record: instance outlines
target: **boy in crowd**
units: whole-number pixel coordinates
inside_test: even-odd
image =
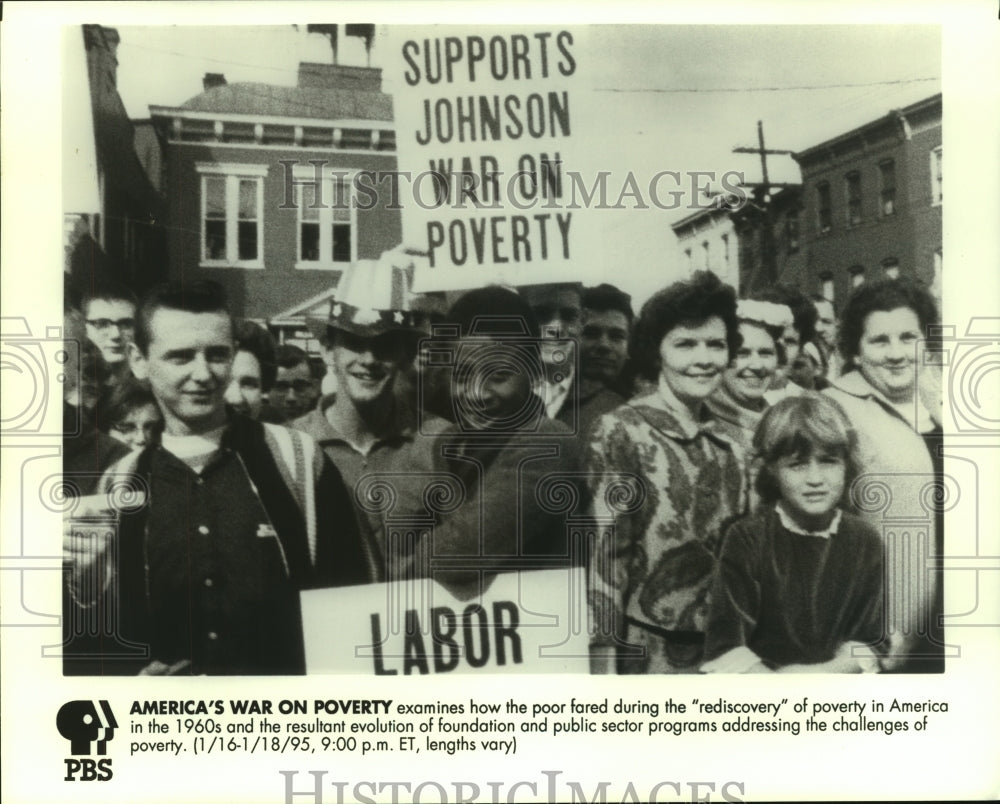
[[[87,337],[99,350],[102,358],[107,366],[112,369],[125,366],[129,347],[133,337],[137,301],[135,296],[127,287],[114,283],[102,283],[84,293],[81,299],[81,308],[86,324]]]
[[[433,435],[444,429],[446,422],[427,413],[420,419],[411,395],[399,393],[402,374],[414,359],[420,334],[411,311],[336,303],[328,319],[308,319],[313,334],[320,340],[325,362],[333,368],[338,392],[322,399],[321,404],[290,424],[310,435],[344,476],[363,530],[369,581],[385,581],[413,575],[414,553],[400,554],[388,543],[388,518],[427,517],[424,496],[429,474],[435,471]],[[361,484],[377,477],[392,485],[396,505],[385,511],[372,504]]]
[[[127,454],[129,447],[99,430],[94,421],[94,410],[99,401],[98,368],[99,356],[98,347],[88,340],[83,316],[77,310],[65,309],[64,314],[64,335],[68,360],[63,369],[65,380],[63,384],[63,472],[65,489],[69,496],[91,495],[95,492],[99,478],[107,467]]]
[[[838,334],[838,319],[835,305],[832,301],[819,294],[815,294],[810,298],[817,312],[816,331],[816,342],[826,360],[827,368],[825,379],[831,381],[840,376],[842,364],[837,346]]]
[[[582,290],[579,283],[548,283],[523,287],[518,290],[529,306],[537,323],[541,339],[541,358],[544,372],[536,390],[544,401],[546,413],[549,418],[557,418],[568,404],[570,412],[575,408],[573,390],[576,371],[577,356],[576,347],[580,340],[583,314],[582,301]]]
[[[597,418],[625,402],[627,395],[623,390],[623,375],[628,359],[628,347],[634,315],[629,295],[610,284],[602,284],[585,290],[582,298],[583,310],[583,324],[580,343],[580,379],[578,385],[578,432],[585,433]]]
[[[104,396],[124,379],[128,378],[129,372],[127,359],[129,347],[133,339],[137,301],[135,295],[126,286],[111,282],[97,284],[82,295],[80,305],[86,325],[87,338],[99,354],[96,364],[97,392],[99,396]]]
[[[277,375],[268,397],[269,404],[262,414],[263,420],[284,423],[288,423],[306,414],[316,406],[320,396],[320,383],[321,375],[317,377],[306,352],[300,348],[291,344],[283,344],[277,348]]]

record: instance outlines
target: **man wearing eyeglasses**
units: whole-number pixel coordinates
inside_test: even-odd
[[[88,339],[99,349],[102,357],[107,366],[113,369],[123,365],[127,355],[129,345],[133,340],[134,320],[137,303],[136,296],[127,288],[114,282],[95,286],[82,297],[81,308],[85,319]]]
[[[292,421],[306,414],[316,406],[320,395],[320,383],[314,374],[307,353],[298,347],[290,344],[284,344],[278,348],[277,359],[277,376],[269,394],[269,409],[265,412],[264,420],[284,423]]]

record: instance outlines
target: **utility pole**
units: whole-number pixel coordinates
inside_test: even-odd
[[[760,239],[761,259],[760,269],[752,274],[746,292],[752,292],[776,284],[778,278],[771,195],[772,188],[780,187],[797,186],[789,183],[770,183],[766,159],[768,155],[792,155],[794,151],[783,149],[767,149],[765,144],[762,120],[757,123],[758,135],[758,147],[733,147],[733,153],[755,153],[760,155],[763,182],[759,183],[748,183],[747,186],[754,188],[755,205],[760,211],[760,219],[761,235]]]

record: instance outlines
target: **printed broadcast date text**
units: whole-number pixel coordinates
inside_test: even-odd
[[[826,732],[891,734],[925,731],[950,711],[947,701],[876,700],[748,699],[634,700],[623,698],[573,699],[525,702],[512,698],[500,702],[479,700],[407,703],[381,699],[325,699],[134,701],[130,709],[130,754],[285,753],[291,754],[420,752],[470,752],[517,753],[519,741],[592,735],[633,735],[655,739],[692,733],[781,734],[795,736]]]

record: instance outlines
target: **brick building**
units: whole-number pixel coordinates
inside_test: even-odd
[[[868,279],[902,276],[912,277],[932,288],[939,288],[942,256],[942,98],[940,93],[793,155],[802,172],[801,245],[807,255],[803,272],[787,279],[808,292],[822,291],[828,298],[843,299],[852,287]]]
[[[739,281],[738,266],[738,240],[732,214],[719,195],[707,203],[705,208],[700,209],[676,222],[671,227],[678,241],[679,263],[687,276],[697,270],[710,270],[725,282],[736,287]]]
[[[942,99],[940,93],[792,155],[801,172],[801,185],[787,186],[766,198],[761,188],[741,208],[731,211],[721,206],[700,210],[672,225],[686,270],[709,268],[746,294],[775,283],[789,284],[808,294],[821,293],[832,300],[844,300],[852,288],[869,279],[910,276],[939,294],[942,264]]]
[[[236,315],[262,321],[333,291],[344,267],[359,260],[375,259],[401,241],[400,211],[388,208],[387,193],[359,190],[355,179],[361,171],[390,172],[397,168],[391,97],[381,91],[381,70],[366,67],[301,63],[295,87],[253,83],[227,83],[223,75],[206,74],[202,91],[178,107],[151,106],[151,120],[165,145],[163,185],[170,205],[169,272],[173,278],[209,278],[225,285]],[[375,178],[360,183],[376,187]]]
[[[763,193],[757,193],[756,197],[732,214],[734,226],[738,241],[739,287],[742,294],[747,295],[779,282],[808,289],[804,276],[806,256],[801,237],[802,193],[800,186],[788,186],[771,195],[768,201],[771,237],[770,243],[764,242],[767,230]],[[772,253],[773,268],[769,267],[766,255],[768,248]]]

